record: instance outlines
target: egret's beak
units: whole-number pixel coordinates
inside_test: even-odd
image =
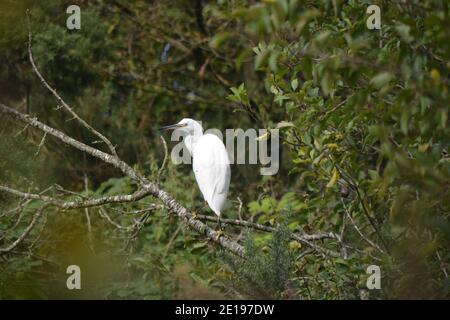
[[[172,125],[164,126],[159,129],[161,130],[172,130],[186,126],[183,124],[174,124]]]

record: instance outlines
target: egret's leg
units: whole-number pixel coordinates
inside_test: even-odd
[[[218,225],[217,223],[218,230],[222,231],[222,229],[220,221],[220,216],[217,216],[217,221]]]
[[[217,240],[224,234],[222,229],[220,220],[220,216],[218,214],[217,218],[217,222],[218,224],[217,228],[218,230],[216,232],[216,240]]]

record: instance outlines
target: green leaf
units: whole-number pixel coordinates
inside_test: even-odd
[[[412,42],[415,39],[410,35],[411,27],[405,24],[400,23],[396,25],[395,28],[399,35],[401,36],[402,40],[408,43]]]
[[[298,87],[298,79],[296,78],[291,81],[291,86],[293,91],[297,91],[296,90]]]
[[[292,122],[282,121],[278,123],[276,127],[277,128],[281,129],[282,128],[295,127],[295,126]]]
[[[370,82],[374,87],[379,89],[386,85],[387,84],[392,80],[393,76],[391,73],[387,72],[380,72],[372,78]]]
[[[333,172],[331,178],[327,184],[326,186],[327,188],[331,188],[335,185],[338,180],[340,175],[339,174],[339,173],[335,167],[333,170]]]
[[[233,36],[232,33],[228,32],[222,32],[217,34],[211,39],[211,40],[209,43],[210,47],[217,50],[223,43],[231,37]]]

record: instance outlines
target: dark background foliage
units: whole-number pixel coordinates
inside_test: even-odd
[[[32,72],[27,55],[27,32],[25,10],[31,8],[34,58],[44,76],[83,118],[117,145],[118,155],[154,180],[165,153],[156,128],[189,117],[203,121],[205,128],[280,128],[283,143],[281,168],[276,176],[259,176],[259,166],[233,165],[229,208],[225,216],[284,226],[274,233],[258,233],[228,226],[226,231],[244,240],[253,254],[247,263],[240,263],[194,233],[163,208],[143,217],[142,230],[128,230],[136,217],[119,212],[146,208],[153,199],[106,208],[121,228],[115,227],[95,209],[89,210],[92,232],[88,232],[85,211],[61,212],[52,209],[24,246],[0,259],[0,298],[107,298],[112,299],[223,298],[357,299],[364,295],[367,265],[381,265],[383,290],[370,291],[369,298],[449,298],[449,120],[449,1],[340,1],[328,0],[220,1],[75,1],[82,9],[82,30],[66,30],[66,8],[74,1],[1,1],[0,6],[0,101],[33,115],[87,144],[97,140],[57,108],[56,102]],[[24,189],[42,190],[53,184],[97,196],[133,191],[133,183],[112,168],[50,138],[36,155],[42,134],[2,117],[0,121],[0,183]],[[190,166],[168,163],[161,177],[161,186],[189,209],[210,215],[195,184]],[[291,231],[313,233],[323,231],[341,233],[348,252],[346,259],[325,257],[290,239]],[[83,271],[83,290],[76,292],[65,289],[66,265],[79,264]],[[366,9],[371,3],[381,6],[382,31],[366,29]],[[3,218],[0,222],[0,246],[17,235],[5,232],[14,222]],[[0,193],[1,211],[11,208],[13,198]],[[343,249],[335,240],[323,240],[320,244],[338,251]],[[32,203],[26,207],[25,221],[37,204]],[[367,240],[353,227],[349,215]]]

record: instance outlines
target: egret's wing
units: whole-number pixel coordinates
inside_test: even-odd
[[[200,138],[195,147],[193,159],[193,170],[200,189],[205,199],[211,206],[214,199],[217,195],[221,195],[224,203],[228,191],[231,173],[230,171],[229,160],[224,144],[217,136],[210,134],[206,134]]]

